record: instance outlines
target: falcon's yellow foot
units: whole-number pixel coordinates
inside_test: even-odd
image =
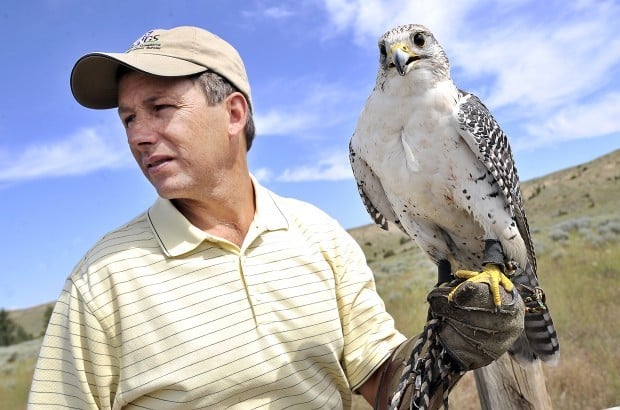
[[[455,272],[455,276],[470,282],[487,283],[490,287],[491,292],[496,310],[499,311],[501,307],[501,297],[499,288],[500,284],[507,292],[513,293],[515,289],[514,285],[509,278],[505,276],[500,265],[489,263],[484,266],[483,271],[479,272],[475,271],[461,270]],[[453,295],[462,283],[461,283],[452,290],[448,295],[448,300],[453,301]]]

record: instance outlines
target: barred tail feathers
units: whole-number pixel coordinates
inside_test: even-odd
[[[525,326],[524,331],[520,338],[516,341],[509,351],[513,358],[520,363],[529,363],[538,358],[549,365],[555,366],[559,360],[559,341],[548,307],[545,311],[526,312],[525,317]],[[515,277],[514,280],[515,284],[521,284],[533,289],[539,286],[538,281],[531,265],[529,264],[525,267],[525,272]],[[529,292],[521,292],[524,299],[529,296]]]

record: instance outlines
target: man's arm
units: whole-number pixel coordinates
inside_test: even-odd
[[[362,384],[362,385],[358,390],[359,392],[370,405],[374,406],[376,399],[381,379],[384,372],[390,360],[389,358]]]
[[[97,319],[86,305],[79,291],[72,281],[68,280],[51,316],[40,351],[31,386],[28,407],[33,409],[57,406],[65,408],[98,409],[110,408],[113,400],[113,386],[117,383],[118,364],[114,361],[112,352],[115,344],[106,338],[106,333]]]
[[[414,346],[418,340],[419,336],[415,336],[405,341],[395,349],[392,353],[376,371],[368,379],[358,390],[368,403],[372,405],[376,409],[388,409],[392,395],[396,390],[403,372]],[[408,403],[410,395],[408,391],[405,400],[400,402]]]

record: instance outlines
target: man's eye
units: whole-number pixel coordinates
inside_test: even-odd
[[[135,117],[134,115],[130,115],[130,116],[125,117],[122,121],[126,128],[127,127],[133,122],[133,121]]]
[[[155,106],[155,110],[158,111],[160,111],[167,108],[171,108],[172,106],[173,105],[165,104],[159,104]]]

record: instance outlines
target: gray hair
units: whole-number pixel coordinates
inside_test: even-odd
[[[208,105],[216,105],[220,103],[228,96],[234,92],[239,92],[239,90],[223,77],[216,73],[207,71],[198,75],[195,79],[203,85]],[[252,144],[255,134],[255,127],[251,107],[249,107],[246,118],[246,123],[244,128],[247,148],[248,152]]]

